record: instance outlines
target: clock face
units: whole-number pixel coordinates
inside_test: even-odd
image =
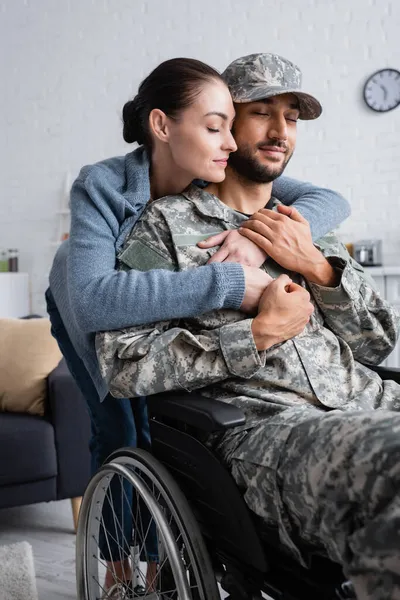
[[[391,110],[400,105],[400,72],[396,70],[387,68],[389,69],[383,69],[373,74],[366,82],[364,88],[364,99],[367,105],[373,110],[377,112],[386,112]]]

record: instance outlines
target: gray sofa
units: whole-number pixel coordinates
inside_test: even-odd
[[[63,358],[60,363],[49,376],[47,381],[48,389],[46,412],[44,417],[13,413],[0,413],[0,508],[10,507],[68,498],[73,500],[74,515],[76,519],[80,501],[90,476],[90,458],[89,449],[90,423],[85,401],[70,374]]]

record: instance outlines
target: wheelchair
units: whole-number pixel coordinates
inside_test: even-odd
[[[123,448],[113,453],[89,483],[82,502],[77,534],[76,552],[78,600],[99,600],[106,597],[101,584],[106,565],[99,552],[99,538],[103,525],[102,512],[106,503],[113,505],[110,483],[113,478],[118,478],[122,491],[127,483],[133,489],[132,516],[132,539],[128,541],[133,575],[120,597],[127,600],[146,598],[150,600],[218,600],[222,597],[231,600],[260,600],[267,597],[276,600],[348,600],[356,598],[352,585],[344,576],[341,567],[320,555],[306,552],[308,569],[279,550],[276,531],[268,530],[248,508],[230,473],[203,442],[211,433],[219,433],[244,424],[246,418],[236,406],[203,397],[199,393],[175,392],[148,397],[148,404],[153,454],[137,448]],[[147,510],[157,529],[158,551],[157,581],[146,591],[146,539],[150,526],[142,517]],[[400,383],[400,370],[375,367],[382,379],[393,379]],[[123,531],[123,525],[115,515],[115,526]]]

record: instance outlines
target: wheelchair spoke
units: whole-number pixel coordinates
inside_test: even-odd
[[[139,578],[141,586],[146,587],[146,579],[143,573],[139,567],[140,556],[143,549],[143,544],[138,551],[139,541],[136,539],[138,530],[141,526],[142,521],[140,515],[137,514],[140,509],[137,493],[136,490],[136,516],[133,514],[132,505],[126,494],[125,486],[123,486],[123,479],[120,475],[120,479],[122,483],[122,491],[126,506],[130,506],[131,517],[132,519],[131,528],[133,536],[131,543],[128,543],[124,535],[124,540],[128,547],[131,546],[134,550],[134,558],[131,557],[132,569],[132,581],[135,578]],[[122,516],[124,515],[125,511],[122,511]],[[139,522],[140,526],[137,526]],[[143,543],[145,543],[145,539]]]
[[[111,556],[111,551],[108,533],[107,534],[107,530],[104,525],[103,517],[101,517],[100,523],[100,527],[101,527],[105,535],[106,542],[109,555]],[[112,572],[114,580],[117,576],[115,569],[114,564],[115,563],[111,563],[112,567]],[[109,569],[108,565],[106,569]],[[97,545],[97,541],[96,539],[96,543]]]
[[[117,535],[118,534],[117,527],[117,523],[120,532],[125,540],[124,530],[119,521],[116,515],[114,508],[114,500],[111,486],[110,485],[106,496],[109,502],[109,505],[112,513],[114,525],[114,529]],[[123,580],[127,581],[126,580],[125,573],[124,558],[122,552],[121,544],[117,542],[118,553],[119,557],[119,561],[121,562],[123,574]],[[121,477],[118,478],[121,484]],[[110,553],[110,560],[113,558]],[[111,501],[109,500],[111,495]],[[127,547],[129,548],[129,544]]]
[[[107,588],[113,580],[110,596],[118,589],[122,600],[217,600],[219,596],[216,586],[212,568],[204,575],[207,558],[204,554],[204,546],[189,507],[176,486],[156,477],[152,463],[155,459],[146,453],[135,449],[128,452],[129,459],[120,455],[103,466],[90,482],[83,503],[84,507],[77,548],[78,577],[81,600],[99,600],[107,597]],[[107,587],[103,578],[108,569]],[[181,515],[180,506],[184,507]],[[79,563],[82,559],[82,569]]]
[[[109,487],[105,497],[111,510],[114,522],[115,529],[116,535],[119,530],[122,535],[122,540],[125,545],[126,543],[126,548],[130,548],[130,543],[127,539],[123,528],[120,523],[118,518],[115,512],[114,507],[113,497],[111,488]],[[120,556],[120,560],[122,560],[121,551],[121,546],[119,542],[110,534],[113,540],[118,546]],[[124,491],[124,497],[128,502],[129,507],[129,502],[126,497],[126,493]],[[110,498],[110,493],[111,495],[111,501]],[[105,530],[104,523],[103,525]],[[110,555],[111,558],[111,552]]]
[[[143,521],[141,511],[140,503],[140,499],[136,491],[136,496],[137,500],[136,504],[138,517],[134,521],[133,528],[135,532],[139,531],[139,539],[141,543],[139,547],[139,558],[144,551],[147,564],[149,563],[149,558],[147,552],[146,542],[148,533],[151,525],[151,520],[148,527],[146,531],[146,535],[144,535],[143,530]],[[135,546],[139,545],[136,542]]]
[[[96,583],[97,583],[103,595],[107,594],[105,589],[98,580],[94,578]]]
[[[114,567],[114,563],[111,563],[112,567],[112,569],[110,569],[110,568],[106,561],[102,560],[99,556],[96,556],[97,562],[107,570],[111,570],[115,581],[115,583],[119,583],[123,585],[124,581],[120,579],[117,575]],[[114,538],[110,535],[109,537],[106,533],[107,546],[110,553],[110,547],[108,539],[110,536],[113,540]],[[98,542],[98,540],[95,540],[95,542],[99,550],[100,550]],[[101,525],[104,529],[103,521],[101,518]],[[99,583],[97,579],[95,578],[94,578],[97,583]]]
[[[119,475],[120,490],[119,495],[120,493],[121,503],[121,513],[120,511],[122,522],[121,531],[124,532],[125,530],[124,511],[125,513],[124,508],[125,496],[123,492],[124,488],[123,479]],[[125,580],[127,578],[127,574],[125,572],[125,563],[122,563],[123,576]]]

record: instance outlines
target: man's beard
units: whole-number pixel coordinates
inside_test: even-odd
[[[242,179],[256,183],[269,183],[273,181],[281,175],[285,169],[291,157],[291,154],[277,167],[262,165],[257,160],[251,152],[250,146],[243,146],[239,149],[231,154],[228,161],[229,165]],[[269,144],[276,146],[281,144],[273,143],[275,144]],[[262,147],[266,147],[264,143]]]

